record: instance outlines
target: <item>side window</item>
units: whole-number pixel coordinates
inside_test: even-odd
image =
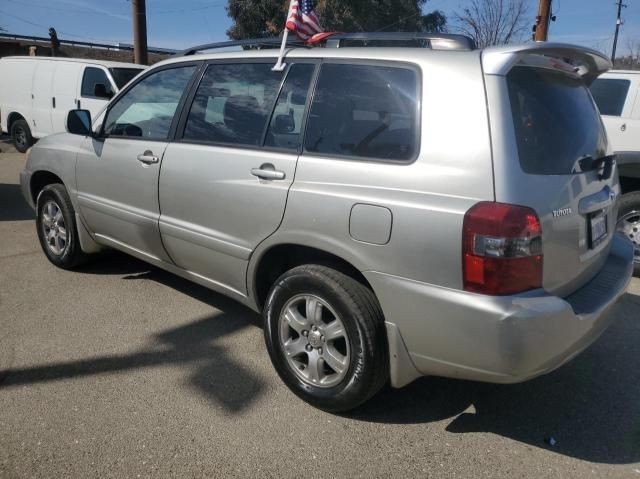
[[[192,65],[158,71],[146,77],[134,85],[107,113],[104,132],[107,136],[132,137],[161,140],[167,138],[176,109],[197,67]]]
[[[305,141],[305,151],[334,156],[358,157],[393,161],[410,161],[417,152],[417,74],[414,70],[406,68],[366,65],[324,64],[321,70],[306,130]]]
[[[260,145],[265,128],[277,96],[282,78],[282,72],[272,72],[272,64],[261,64],[246,63],[242,64],[210,64],[198,88],[188,116],[183,137],[186,140],[247,145]]]
[[[265,143],[266,146],[287,149],[297,149],[300,142],[300,137],[308,91],[315,68],[315,64],[294,64],[290,69],[277,101],[270,123]]]
[[[100,84],[104,85],[106,95],[113,96],[114,92],[111,84],[105,72],[101,69],[93,67],[87,67],[84,71],[81,89],[81,96],[87,98],[95,98],[100,96],[96,94],[96,85]]]
[[[591,92],[602,115],[617,116],[621,116],[623,111],[630,86],[630,80],[619,79],[601,78],[595,81],[591,87]]]

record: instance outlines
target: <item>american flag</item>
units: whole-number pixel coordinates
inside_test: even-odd
[[[291,3],[289,15],[287,19],[286,26],[287,30],[294,33],[300,38],[305,41],[309,40],[315,35],[324,31],[314,10],[315,6],[314,0],[292,0]]]

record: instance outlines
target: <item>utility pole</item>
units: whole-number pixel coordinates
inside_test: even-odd
[[[550,21],[552,20],[551,12],[551,8],[552,0],[540,0],[539,4],[539,8],[538,15],[536,18],[536,23],[533,28],[535,41],[547,41]]]
[[[146,7],[145,0],[131,0],[132,8],[133,30],[134,56],[134,63],[148,65],[147,39],[146,16]]]
[[[627,5],[622,3],[622,0],[618,0],[617,5],[618,8],[617,13],[616,27],[615,32],[611,60],[613,64],[615,62],[617,46],[618,39],[620,27],[623,23],[621,17],[622,7],[627,8]]]

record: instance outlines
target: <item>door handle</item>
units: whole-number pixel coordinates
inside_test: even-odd
[[[622,124],[620,128],[621,131],[624,132],[625,132],[627,127],[626,123],[624,124]]]
[[[251,174],[261,179],[270,180],[284,180],[286,176],[285,172],[275,169],[274,165],[269,163],[265,163],[258,168],[251,169]]]
[[[159,157],[155,156],[150,150],[148,150],[144,152],[144,153],[137,156],[137,160],[142,163],[147,165],[154,164],[159,162]]]
[[[52,97],[52,106],[55,110],[56,106],[56,101],[55,97]]]

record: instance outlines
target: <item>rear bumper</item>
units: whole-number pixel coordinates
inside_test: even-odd
[[[442,288],[380,273],[364,273],[378,295],[388,324],[388,331],[391,325],[401,337],[411,362],[403,361],[400,370],[394,362],[399,354],[392,354],[392,385],[401,386],[418,375],[435,375],[499,383],[520,382],[551,371],[568,361],[596,340],[609,324],[613,316],[612,312],[618,300],[625,292],[633,271],[633,247],[625,238],[617,236],[613,240],[609,257],[599,273],[586,285],[566,298],[552,296],[540,290],[521,295],[505,297],[493,297]]]

